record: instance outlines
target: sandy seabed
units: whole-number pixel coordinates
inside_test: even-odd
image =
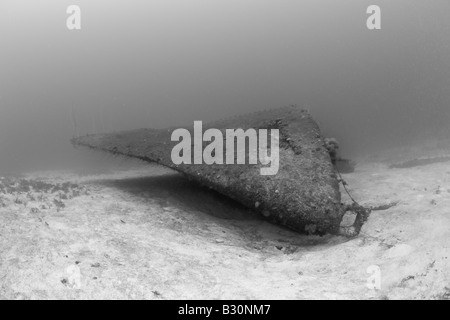
[[[329,235],[324,237],[301,235],[268,223],[226,198],[189,182],[180,175],[162,167],[148,165],[98,174],[82,174],[75,172],[40,172],[23,175],[25,181],[42,181],[54,187],[69,182],[69,186],[42,191],[14,192],[0,196],[0,298],[7,299],[450,299],[450,162],[405,169],[388,169],[385,164],[370,163],[358,165],[354,173],[343,175],[353,196],[363,205],[374,206],[397,203],[388,209],[374,211],[358,237],[351,239]],[[343,195],[345,203],[351,201]]]

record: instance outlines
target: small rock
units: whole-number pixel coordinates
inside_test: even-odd
[[[414,247],[404,244],[398,244],[386,251],[384,255],[387,258],[396,258],[403,257],[408,255],[414,251]]]

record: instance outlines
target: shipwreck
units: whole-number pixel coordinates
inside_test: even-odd
[[[369,214],[369,210],[362,207],[355,202],[350,205],[342,204],[335,158],[335,150],[330,150],[329,144],[322,135],[318,126],[307,111],[295,106],[291,106],[258,112],[209,123],[203,125],[204,130],[213,129],[221,131],[223,135],[216,134],[215,139],[227,137],[226,130],[231,129],[276,131],[278,139],[266,144],[268,154],[272,154],[276,141],[277,153],[277,169],[275,174],[261,174],[261,170],[266,166],[262,162],[238,161],[231,163],[192,161],[173,161],[173,152],[180,143],[180,139],[173,139],[173,133],[180,128],[155,129],[142,129],[103,134],[95,134],[74,138],[71,144],[159,164],[178,171],[188,178],[231,198],[258,213],[271,222],[285,226],[300,233],[315,234],[332,234],[350,236],[358,235]],[[345,226],[341,225],[344,215],[349,211],[353,211],[356,217],[352,225]],[[195,136],[195,128],[185,127],[183,132],[188,132]],[[244,158],[249,160],[253,153],[248,147]],[[214,146],[225,148],[226,140]]]

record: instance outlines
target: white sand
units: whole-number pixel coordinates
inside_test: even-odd
[[[90,193],[65,201],[66,207],[58,211],[52,208],[34,213],[30,211],[31,204],[0,207],[0,299],[223,299],[359,299],[450,298],[450,162],[407,169],[388,169],[382,164],[359,165],[355,173],[344,175],[355,198],[364,205],[378,205],[399,201],[398,205],[383,211],[374,211],[359,237],[351,240],[334,236],[303,236],[267,223],[212,192],[201,189],[163,168],[149,165],[132,170],[100,175],[82,176],[65,172],[49,172],[30,175],[33,179],[40,175],[53,182],[69,181],[85,185]],[[372,266],[378,266],[381,273],[381,289],[369,289],[367,285]]]

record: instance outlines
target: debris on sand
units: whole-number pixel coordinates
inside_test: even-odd
[[[87,193],[87,189],[83,186],[71,182],[57,183],[51,183],[36,179],[28,179],[8,177],[0,177],[0,208],[7,208],[13,206],[18,206],[29,207],[30,213],[38,213],[42,210],[46,210],[52,208],[56,208],[58,211],[65,207],[63,200],[69,200],[73,198]]]

